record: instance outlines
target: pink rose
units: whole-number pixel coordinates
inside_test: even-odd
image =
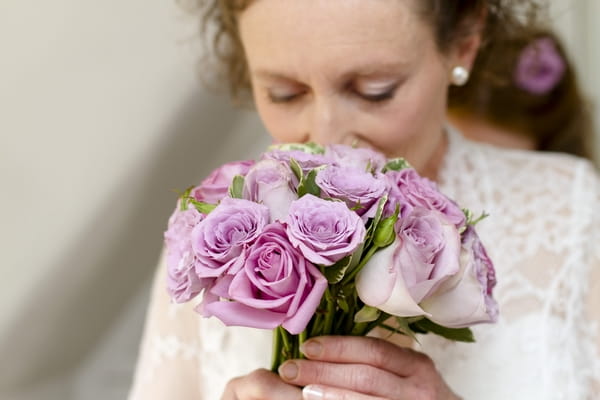
[[[212,204],[216,204],[228,195],[228,190],[235,176],[240,175],[245,176],[250,168],[255,162],[251,160],[246,161],[239,161],[227,163],[211,172],[208,177],[201,182],[201,184],[192,190],[191,195],[193,197],[198,201]]]
[[[249,170],[244,183],[243,194],[243,198],[259,203],[263,204],[269,208],[272,222],[279,220],[284,220],[287,215],[291,203],[298,198],[297,193],[292,187],[293,174],[289,168],[283,164],[274,160],[266,159],[258,162]]]
[[[397,222],[397,237],[391,245],[376,252],[359,273],[356,279],[356,287],[358,295],[364,303],[382,310],[392,315],[404,317],[411,316],[427,315],[426,311],[419,305],[423,300],[432,295],[443,282],[459,271],[460,236],[455,226],[451,223],[440,212],[415,208],[407,217]]]
[[[327,281],[316,267],[307,261],[289,241],[283,225],[279,223],[272,223],[265,228],[249,251],[243,267],[234,277],[228,277],[217,285],[205,298],[200,310],[204,316],[215,316],[226,324],[266,329],[272,329],[280,325],[293,334],[298,334],[304,330],[320,303],[321,298],[327,286]],[[226,301],[219,301],[219,297],[224,297]]]
[[[190,237],[191,231],[203,220],[204,215],[200,213],[194,208],[190,208],[187,210],[180,210],[179,203],[176,209],[171,216],[168,223],[168,228],[164,235],[166,249],[167,275],[167,289],[172,299],[178,303],[183,303],[193,298],[201,292],[210,282],[197,276],[195,272],[195,257],[192,248]]]
[[[349,209],[344,202],[328,201],[308,194],[293,202],[290,207],[289,214],[286,220],[288,237],[293,245],[298,248],[307,259],[316,264],[327,266],[332,265],[343,258],[353,253],[364,240],[366,235],[366,230],[363,222],[357,214]]]
[[[383,154],[368,148],[355,148],[350,146],[338,144],[327,145],[325,149],[325,155],[329,157],[342,167],[355,168],[365,172],[370,171],[380,172],[387,162],[386,158]]]
[[[255,240],[269,221],[269,211],[266,206],[242,199],[224,198],[216,208],[199,224],[191,231],[191,243],[196,259],[196,271],[199,277],[206,278],[217,277],[224,274],[235,274],[241,267],[245,259],[244,255],[246,250]]]
[[[432,315],[428,318],[441,325],[454,328],[466,327],[476,323],[493,322],[497,320],[499,310],[498,305],[492,296],[492,291],[496,284],[496,280],[494,267],[473,227],[469,226],[463,234],[460,269],[455,276],[442,284],[436,293],[421,303],[422,308]]]
[[[400,205],[401,217],[409,214],[414,207],[421,207],[430,210],[435,210],[440,212],[445,215],[447,219],[458,227],[464,226],[466,219],[464,213],[457,204],[439,191],[435,183],[426,178],[420,176],[412,167],[398,171],[389,171],[385,174],[390,187],[389,194],[389,199],[385,209],[385,215],[390,215],[394,213],[397,204]]]
[[[334,160],[324,155],[310,153],[300,150],[278,150],[276,149],[263,154],[261,159],[269,159],[278,161],[287,164],[293,159],[298,163],[304,173],[307,173],[311,170],[326,165],[336,165]]]
[[[316,183],[321,190],[321,197],[326,198],[333,198],[344,201],[349,208],[353,210],[362,217],[364,221],[375,216],[381,198],[387,191],[387,187],[383,175],[374,176],[369,172],[351,167],[341,167],[329,166],[319,171],[316,177]]]

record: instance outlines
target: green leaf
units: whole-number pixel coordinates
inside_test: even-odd
[[[374,217],[371,221],[367,232],[365,240],[365,244],[369,245],[373,237],[374,232],[378,225],[381,219],[385,205],[388,199],[388,195],[384,195],[379,201],[378,206],[376,213]]]
[[[313,154],[325,154],[325,148],[315,143],[310,142],[308,143],[290,143],[278,144],[269,146],[268,150],[272,150],[293,151],[298,150],[306,153]]]
[[[465,215],[466,219],[466,224],[469,225],[475,225],[481,221],[489,216],[489,214],[488,214],[484,211],[479,217],[475,218],[474,215],[471,210],[467,209],[462,210]]]
[[[444,327],[425,318],[420,320],[413,323],[417,328],[424,331],[434,333],[445,338],[455,341],[466,342],[475,342],[473,334],[470,328],[450,328]]]
[[[365,305],[355,314],[354,319],[354,323],[362,323],[374,321],[380,316],[381,312],[379,309],[366,305]]]
[[[302,179],[299,185],[297,190],[298,192],[298,196],[301,197],[307,194],[311,194],[318,197],[320,194],[320,189],[316,182],[316,176],[318,172],[318,169],[313,169]]]
[[[401,333],[407,336],[408,336],[417,342],[419,341],[416,337],[416,333],[412,328],[411,330],[410,321],[408,318],[400,317],[396,317],[395,320],[397,324],[397,330]]]
[[[183,211],[187,210],[189,203],[190,199],[192,199],[190,195],[192,190],[193,190],[194,186],[190,186],[185,190],[183,194],[180,195],[180,210]]]
[[[207,215],[214,210],[217,206],[218,205],[201,202],[200,202],[194,199],[190,198],[189,201],[200,213]]]
[[[359,200],[356,205],[350,208],[351,211],[357,211],[362,209],[363,207]]]
[[[378,207],[374,219],[373,217],[373,222],[375,226],[379,223],[383,214],[384,209],[385,205],[386,204],[388,199],[388,195],[387,194],[383,196],[382,197],[379,201]]]
[[[388,160],[383,170],[385,172],[389,170],[395,171],[399,171],[407,168],[411,168],[411,166],[405,159],[400,157],[401,158],[396,158]]]
[[[344,276],[346,271],[350,265],[351,260],[351,256],[347,256],[342,259],[334,264],[330,266],[328,266],[323,269],[325,276],[330,284],[334,284],[338,283],[342,280]]]
[[[244,185],[244,177],[240,175],[236,175],[233,179],[233,181],[229,189],[229,194],[232,198],[236,198],[241,199]]]
[[[337,305],[345,312],[343,313],[348,313],[350,309],[346,297],[345,297],[343,292],[341,292],[338,294],[337,301]]]
[[[301,167],[297,161],[293,158],[291,158],[290,161],[290,167],[292,171],[298,180],[298,181],[302,181],[303,179],[303,172]]]
[[[353,269],[359,264],[363,254],[364,248],[364,242],[360,244],[357,248],[350,256],[349,269],[351,270]]]

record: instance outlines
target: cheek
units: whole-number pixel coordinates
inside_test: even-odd
[[[438,134],[444,121],[445,111],[445,85],[443,81],[434,79],[407,87],[402,93],[398,93],[398,97],[387,107],[369,116],[371,129],[365,133],[367,138],[374,147],[383,150],[390,149],[385,153],[401,151],[419,141],[426,141]]]
[[[300,133],[296,119],[292,113],[286,112],[282,112],[280,106],[272,104],[267,98],[259,98],[256,95],[254,96],[256,108],[261,120],[267,131],[274,140],[281,143],[292,142],[302,142],[305,140]]]

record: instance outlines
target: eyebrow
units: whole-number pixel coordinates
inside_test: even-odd
[[[350,78],[368,78],[381,75],[385,76],[398,74],[408,63],[403,62],[388,62],[390,63],[368,64],[360,65],[342,72],[339,79],[342,80],[347,80]],[[287,81],[288,80],[299,80],[295,73],[289,74],[285,74],[267,69],[259,68],[252,73],[258,78],[262,79]]]

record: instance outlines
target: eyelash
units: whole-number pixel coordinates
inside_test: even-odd
[[[398,86],[394,84],[394,86],[384,92],[376,94],[363,94],[353,89],[350,89],[351,92],[367,102],[376,103],[380,103],[393,98],[395,94],[396,90]],[[300,92],[285,96],[275,96],[271,93],[267,93],[267,96],[270,102],[276,104],[284,104],[292,102],[304,94],[304,92]]]
[[[394,97],[396,91],[396,87],[394,87],[382,93],[368,95],[357,93],[360,97],[367,101],[375,103],[383,102],[390,99]]]
[[[270,102],[276,104],[283,104],[292,102],[294,100],[303,94],[304,93],[296,93],[291,95],[283,96],[274,96],[273,94],[269,93],[268,92],[267,96]]]

